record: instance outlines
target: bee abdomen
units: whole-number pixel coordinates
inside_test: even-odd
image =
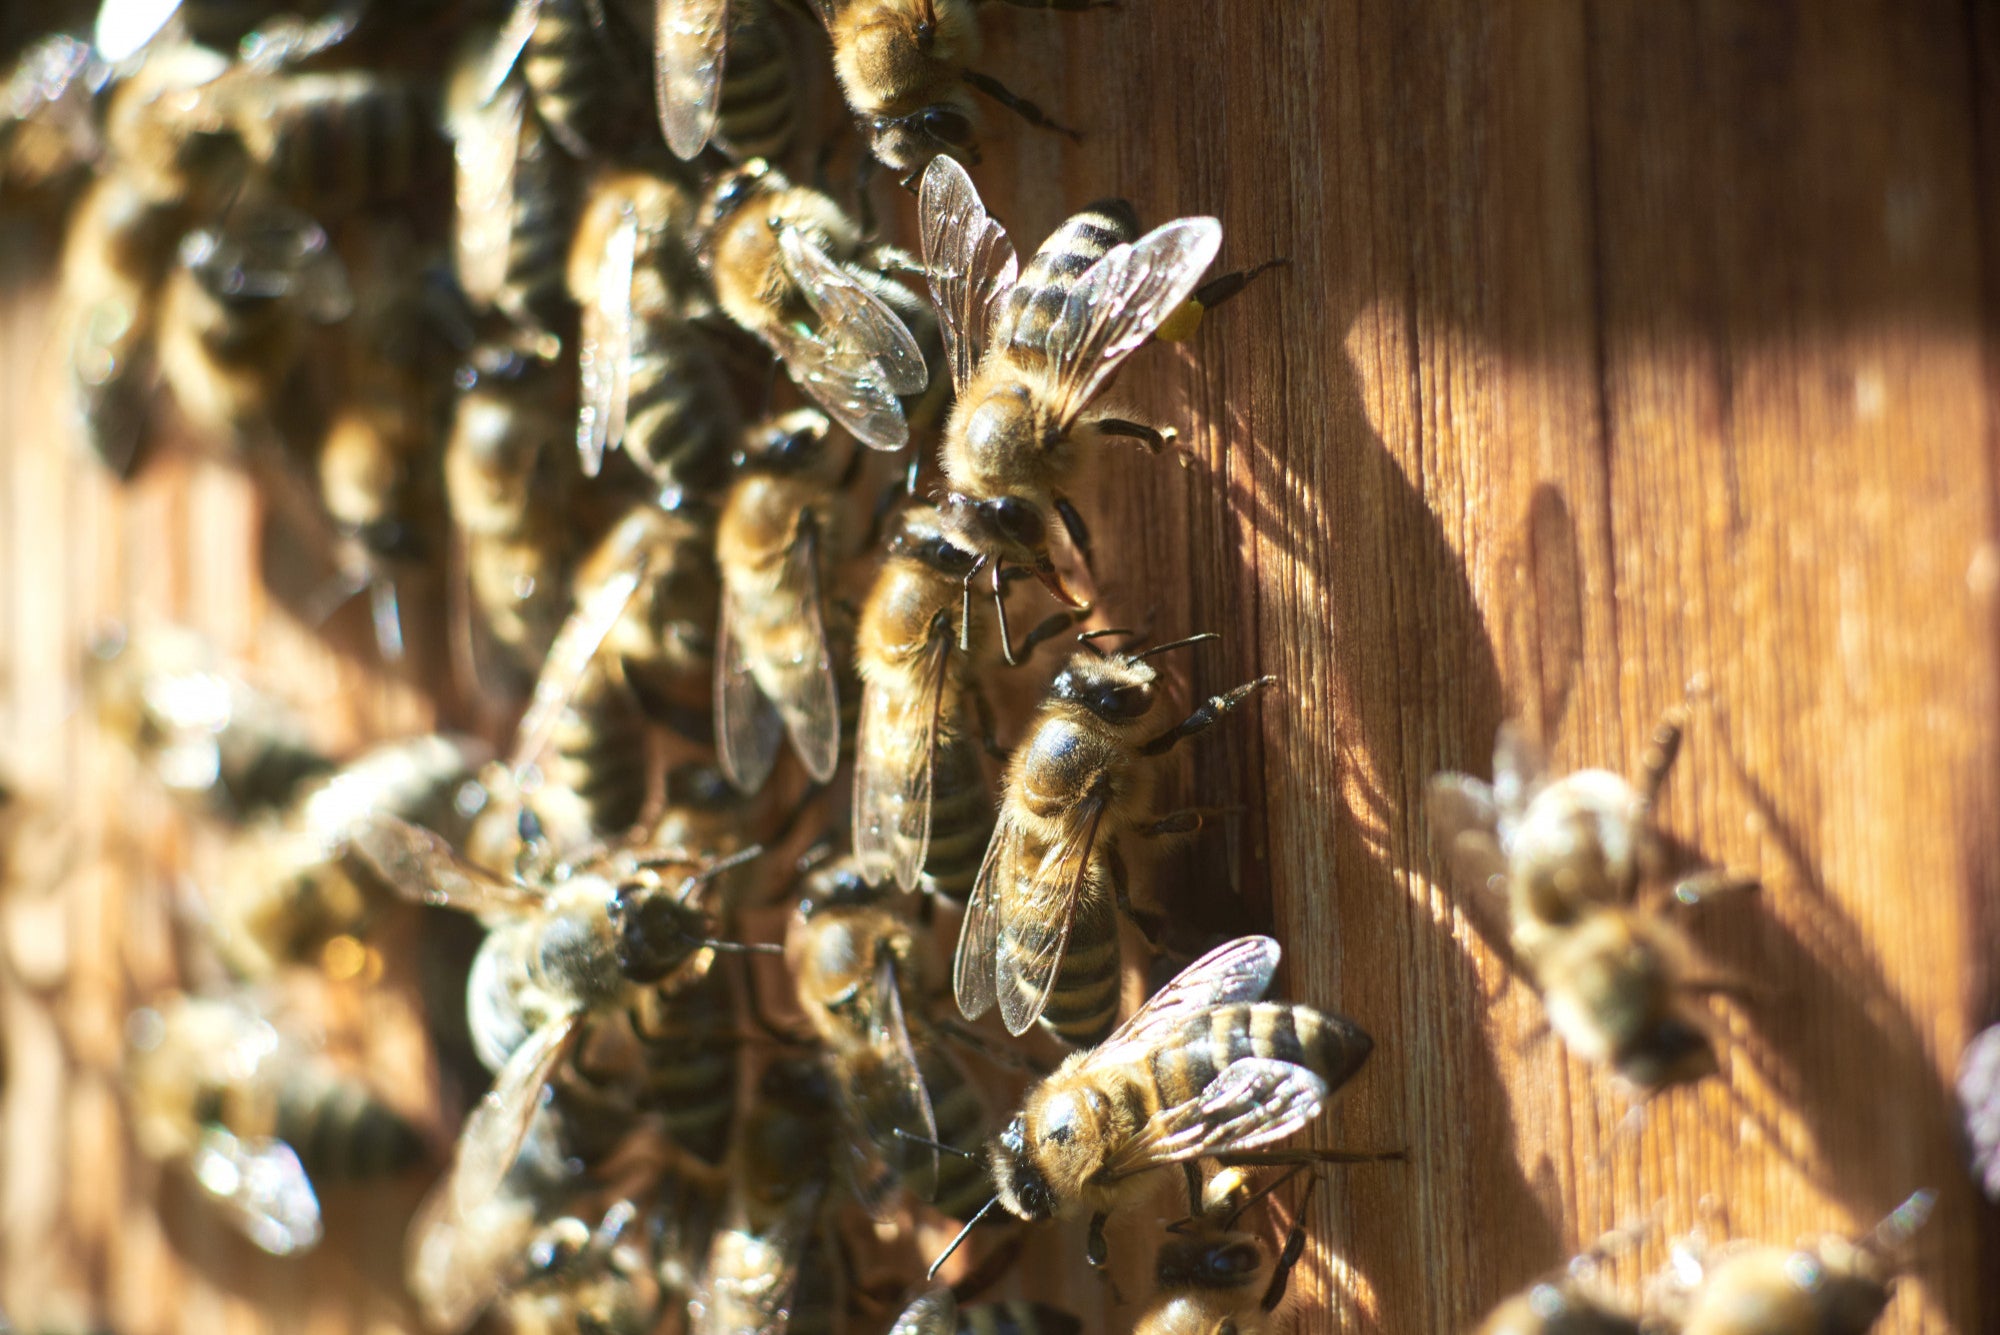
[[[933,757],[930,839],[924,869],[934,891],[960,904],[969,897],[991,836],[996,814],[981,769],[978,741],[962,732],[942,737]]]
[[[531,112],[524,112],[516,172],[505,272],[496,303],[511,319],[537,330],[552,331],[561,328],[570,310],[566,270],[574,223],[576,191],[571,180],[574,169],[550,141],[545,130]]]
[[[1336,1088],[1354,1074],[1372,1050],[1372,1039],[1350,1021],[1303,1006],[1280,1003],[1240,1003],[1213,1008],[1190,1018],[1182,1028],[1182,1041],[1160,1045],[1153,1057],[1154,1073],[1164,1104],[1180,1103],[1196,1096],[1230,1064],[1251,1059],[1277,1060],[1311,1069]]]
[[[984,1137],[987,1113],[980,1097],[958,1066],[948,1058],[927,1051],[920,1059],[920,1068],[931,1099],[940,1142],[976,1153]],[[939,1154],[935,1205],[952,1218],[969,1218],[991,1196],[991,1185],[983,1158]]]
[[[738,432],[736,402],[700,333],[677,315],[663,314],[635,328],[624,448],[659,484],[694,491],[711,491],[722,483]]]
[[[1064,222],[1040,247],[1009,294],[1003,317],[1012,349],[1038,355],[1045,349],[1048,333],[1060,315],[1078,279],[1113,247],[1133,241],[1138,235],[1137,217],[1130,205],[1122,200],[1105,200],[1089,206]]]
[[[1010,1300],[973,1306],[961,1310],[957,1327],[958,1335],[1076,1335],[1082,1328],[1080,1320],[1071,1314],[1045,1304]]]
[[[1039,1022],[1046,1030],[1065,1043],[1080,1047],[1093,1045],[1108,1034],[1117,1016],[1120,966],[1117,915],[1111,892],[1099,877],[1093,876],[1082,890],[1065,957]],[[1003,928],[998,949],[1007,952],[1012,942]]]
[[[782,156],[797,128],[798,106],[796,73],[783,35],[757,5],[740,6],[744,17],[733,23],[728,39],[728,57],[720,93],[718,136],[737,159]]]
[[[648,109],[643,102],[637,72],[621,60],[617,49],[624,34],[598,34],[584,0],[543,0],[540,14],[521,59],[521,68],[539,113],[571,155],[583,158],[618,149],[633,138],[637,123]],[[615,22],[608,8],[602,12],[607,23]]]
[[[271,170],[280,189],[293,204],[320,219],[336,218],[367,204],[406,198],[438,145],[413,87],[360,74],[295,76],[279,85],[286,90],[272,109],[273,155]]]
[[[358,1180],[390,1175],[421,1160],[424,1143],[408,1121],[382,1103],[361,1085],[334,1077],[322,1080],[307,1078],[281,1089],[276,1114],[275,1134],[293,1148],[309,1176],[319,1181]]]
[[[584,804],[592,829],[602,834],[627,830],[639,821],[650,795],[651,757],[644,716],[630,692],[598,662],[590,665],[551,734],[554,757],[548,765],[550,780],[574,791]]]

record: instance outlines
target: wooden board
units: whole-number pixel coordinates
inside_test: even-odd
[[[1086,134],[1080,145],[991,117],[981,190],[1025,243],[1092,197],[1128,194],[1149,223],[1182,212],[1222,218],[1227,265],[1289,259],[1216,314],[1192,346],[1147,351],[1116,388],[1135,411],[1182,428],[1186,461],[1107,457],[1089,501],[1111,620],[1225,636],[1175,668],[1203,690],[1276,673],[1263,706],[1192,748],[1167,797],[1248,810],[1164,863],[1155,888],[1169,903],[1210,905],[1229,888],[1286,943],[1288,994],[1354,1015],[1379,1047],[1316,1143],[1409,1150],[1409,1161],[1339,1173],[1313,1199],[1298,1330],[1454,1331],[1609,1228],[1652,1216],[1654,1231],[1613,1273],[1635,1287],[1686,1229],[1769,1239],[1864,1227],[1920,1185],[1942,1193],[1886,1331],[2000,1330],[2000,1234],[1961,1171],[1948,1083],[1965,1038],[2000,1015],[2000,656],[1994,462],[2000,455],[2000,24],[1986,7],[1933,0],[1780,0],[1654,5],[1476,0],[1258,5],[1142,0],[1086,15],[988,9],[985,67]],[[1707,686],[1663,809],[1666,828],[1703,858],[1758,872],[1762,896],[1703,916],[1695,936],[1715,968],[1760,986],[1713,1009],[1725,1077],[1637,1112],[1536,1028],[1539,1014],[1431,853],[1419,802],[1437,768],[1486,770],[1498,721],[1520,715],[1547,733],[1558,766],[1631,766],[1658,716],[1699,677]],[[175,467],[125,494],[51,444],[35,298],[16,285],[3,357],[0,642],[7,753],[81,803],[93,831],[160,812],[69,711],[71,667],[90,624],[146,605],[196,621],[288,682],[352,737],[425,722],[424,701],[318,649],[250,581],[255,509],[242,482],[218,468]],[[70,907],[60,1035],[27,997],[8,995],[7,1178],[0,1185],[0,1304],[107,1294],[119,1329],[254,1329],[299,1290],[265,1268],[232,1285],[165,1244],[142,1174],[123,1165],[107,1068],[131,970],[159,972],[159,907],[111,875]],[[1073,1233],[1039,1241],[1034,1274],[1099,1309]],[[397,1319],[354,1298],[314,1312],[313,1329],[356,1330]],[[1119,1288],[1142,1286],[1147,1234],[1120,1233]]]

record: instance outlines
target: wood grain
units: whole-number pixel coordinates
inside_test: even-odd
[[[1608,1229],[1651,1214],[1655,1230],[1613,1273],[1635,1288],[1688,1228],[1766,1239],[1863,1228],[1920,1185],[1942,1194],[1884,1331],[2000,1330],[2000,1232],[1962,1172],[1947,1083],[1966,1037],[2000,1015],[2000,513],[2000,23],[1989,6],[1933,0],[1596,0],[1350,0],[1264,5],[1140,0],[1081,16],[987,7],[988,69],[1087,134],[1080,145],[991,117],[981,191],[1024,243],[1091,198],[1127,194],[1148,222],[1187,212],[1221,216],[1227,265],[1290,260],[1212,316],[1193,345],[1145,352],[1116,387],[1121,401],[1183,430],[1186,468],[1134,452],[1104,459],[1090,501],[1110,620],[1225,636],[1175,669],[1202,690],[1274,672],[1279,689],[1192,749],[1167,797],[1249,808],[1160,864],[1155,891],[1192,914],[1272,924],[1287,947],[1286,990],[1358,1018],[1379,1046],[1317,1143],[1409,1150],[1409,1162],[1348,1169],[1314,1197],[1297,1329],[1451,1332]],[[1545,732],[1559,766],[1630,766],[1660,711],[1706,683],[1663,819],[1693,856],[1759,872],[1763,894],[1701,917],[1695,935],[1716,970],[1756,980],[1756,995],[1715,1005],[1724,1077],[1635,1111],[1536,1028],[1540,1012],[1430,852],[1420,793],[1439,767],[1486,771],[1496,724],[1517,715]],[[160,822],[157,809],[66,711],[81,633],[96,618],[153,605],[197,621],[311,694],[350,736],[423,723],[424,701],[318,651],[249,581],[256,509],[237,478],[207,467],[175,467],[123,494],[50,444],[32,285],[16,283],[6,329],[0,604],[8,755],[85,803],[92,824]],[[105,1075],[60,1053],[112,1051],[126,971],[162,973],[160,908],[111,876],[70,908],[61,1020],[10,992],[0,1302],[107,1291],[120,1329],[253,1329],[287,1287],[266,1268],[228,1284],[169,1246],[117,1144]],[[1036,1241],[1031,1274],[1096,1313],[1109,1310],[1066,1232]],[[394,1324],[395,1308],[352,1296],[313,1329]],[[1142,1288],[1149,1233],[1118,1234],[1122,1295]]]

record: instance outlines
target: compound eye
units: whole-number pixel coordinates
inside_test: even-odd
[[[919,122],[925,133],[947,144],[958,145],[968,144],[973,136],[973,126],[970,118],[962,112],[948,107],[930,108],[922,114]]]
[[[1221,1280],[1236,1279],[1251,1273],[1257,1268],[1259,1259],[1252,1247],[1239,1245],[1212,1250],[1204,1257],[1204,1267],[1212,1277]]]
[[[994,529],[1006,539],[1023,547],[1037,548],[1045,541],[1046,527],[1035,506],[1016,497],[1008,496],[988,502],[984,507],[989,521]]]
[[[1126,719],[1139,717],[1146,712],[1150,704],[1150,692],[1142,686],[1123,686],[1102,690],[1095,696],[1093,703],[1096,712],[1107,718]]]

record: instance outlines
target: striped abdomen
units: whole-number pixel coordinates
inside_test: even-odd
[[[657,987],[643,990],[627,1014],[645,1057],[636,1101],[641,1111],[662,1114],[665,1127],[678,1145],[709,1162],[720,1162],[727,1151],[735,1111],[739,1046],[734,1034],[727,984],[721,972],[711,972],[700,981],[669,995]]]
[[[293,1148],[309,1177],[321,1183],[389,1176],[423,1159],[424,1143],[409,1122],[377,1099],[363,1084],[314,1066],[279,1076],[270,1092],[271,1106],[261,1110],[249,1108],[225,1091],[220,1124],[239,1135],[258,1134],[260,1124]]]
[[[550,784],[571,790],[583,804],[591,829],[600,835],[624,832],[638,822],[651,796],[652,758],[644,713],[627,687],[599,660],[588,666],[553,727],[549,755],[541,762]]]
[[[436,116],[411,85],[357,73],[299,75],[275,81],[265,129],[271,136],[269,171],[288,201],[320,220],[336,219],[365,205],[410,198],[414,182],[441,166],[443,143],[434,127]]]
[[[521,58],[521,68],[537,111],[566,150],[580,159],[615,151],[636,141],[642,126],[651,126],[651,98],[638,70],[626,56],[645,48],[636,35],[624,32],[622,23],[608,7],[600,11],[607,29],[599,31],[587,0],[542,0],[537,21]]]
[[[723,483],[740,430],[737,400],[705,336],[676,310],[661,309],[633,319],[627,422],[623,448],[660,485],[698,493],[711,492]]]
[[[995,823],[995,807],[987,786],[981,758],[981,744],[970,732],[960,728],[942,733],[932,759],[932,807],[929,845],[924,866],[934,892],[962,904],[970,895]]]
[[[537,331],[554,332],[563,328],[572,310],[565,275],[578,195],[574,180],[576,166],[564,156],[531,109],[524,109],[516,162],[504,278],[494,302],[502,312],[521,325]]]
[[[1116,888],[1123,875],[1114,860],[1093,852],[1091,867],[1080,890],[1067,949],[1039,1022],[1046,1031],[1069,1046],[1093,1046],[1108,1034],[1116,1019],[1119,999],[1120,965]],[[1002,902],[1003,919],[996,948],[1002,962],[1019,949],[1007,923],[1061,911],[1060,904],[1021,905]],[[1023,880],[1040,861],[1043,850],[1035,849],[1022,861]],[[1003,967],[1000,977],[1006,979],[1011,971]]]
[[[1045,1304],[1013,1300],[1004,1302],[988,1303],[961,1309],[957,1327],[958,1335],[1078,1335],[1082,1328],[1081,1321],[1072,1314]]]
[[[793,139],[798,125],[798,76],[784,32],[760,4],[738,3],[732,18],[719,102],[718,142],[738,161],[755,157],[780,158]]]
[[[1268,1002],[1227,1004],[1194,1014],[1151,1055],[1152,1093],[1163,1107],[1192,1100],[1230,1064],[1252,1058],[1282,1061],[1310,1069],[1325,1079],[1330,1089],[1337,1088],[1357,1071],[1372,1049],[1372,1039],[1350,1020],[1301,1005]]]
[[[977,1157],[987,1130],[986,1108],[975,1088],[955,1061],[933,1047],[919,1049],[919,1067],[930,1095],[940,1142],[971,1152],[974,1158],[942,1153],[938,1155],[938,1182],[933,1204],[946,1215],[961,1219],[970,1218],[991,1196],[992,1188],[983,1157]]]
[[[1012,360],[1031,366],[1044,358],[1048,335],[1079,278],[1113,247],[1133,241],[1138,235],[1137,217],[1130,205],[1121,199],[1095,202],[1064,222],[1037,250],[1006,299],[1001,325]]]

